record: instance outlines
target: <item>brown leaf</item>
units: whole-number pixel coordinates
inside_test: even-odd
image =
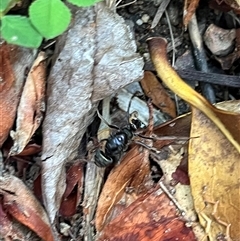
[[[192,241],[196,240],[191,228],[186,227],[185,224],[177,214],[177,211],[174,205],[170,205],[171,202],[167,196],[158,187],[145,194],[141,196],[133,203],[127,208],[116,218],[107,225],[105,227],[101,232],[99,237],[96,239],[99,241],[107,240],[111,241],[112,240],[116,241],[125,240],[143,241],[162,240],[179,240]]]
[[[148,176],[150,171],[149,165],[148,154],[149,156],[148,150],[139,146],[135,146],[126,154],[120,164],[113,169],[109,175],[107,180],[104,186],[101,194],[99,198],[95,221],[96,227],[98,231],[102,230],[107,223],[108,215],[109,217],[113,207],[121,198],[125,191],[125,188],[129,186],[137,191],[142,184],[143,186],[144,179]]]
[[[184,3],[184,9],[183,13],[184,11],[183,22],[185,27],[187,26],[192,17],[195,12],[197,7],[198,7],[199,1],[200,0],[185,0]]]
[[[76,213],[76,209],[81,199],[82,190],[83,186],[83,174],[84,164],[79,161],[75,163],[68,169],[66,177],[66,189],[64,195],[63,193],[63,198],[59,211],[62,216],[68,217],[73,215]]]
[[[11,176],[0,177],[0,193],[3,197],[3,206],[7,213],[11,214],[10,215],[21,223],[28,227],[36,233],[41,238],[46,241],[53,241],[54,239],[51,231],[51,227],[47,216],[43,208],[22,181],[16,177]]]
[[[152,99],[152,103],[158,107],[162,112],[166,113],[173,118],[176,117],[176,109],[174,101],[172,100],[164,88],[153,73],[149,71],[145,71],[144,73],[144,77],[140,82],[143,89],[145,93],[148,97]]]
[[[11,136],[14,141],[14,144],[10,151],[10,155],[16,155],[20,153],[24,148],[27,144],[34,133],[39,126],[43,118],[42,113],[45,109],[44,102],[45,86],[46,70],[45,61],[46,57],[44,52],[40,52],[31,69],[29,73],[23,90],[18,109],[17,123],[16,132],[12,131]]]
[[[4,41],[0,46],[0,77],[1,81],[0,86],[0,111],[1,115],[0,128],[0,145],[1,147],[8,136],[15,119],[17,104],[18,106],[19,99],[24,81],[24,72],[26,67],[31,63],[32,59],[32,50],[26,49],[19,47],[7,44]]]
[[[198,213],[200,222],[205,229],[207,235],[211,241],[216,240],[222,236],[235,241],[239,240],[240,234],[240,230],[239,226],[240,220],[240,202],[239,193],[240,181],[239,177],[240,163],[240,155],[236,149],[232,146],[226,138],[207,117],[198,110],[194,108],[192,112],[193,120],[192,118],[191,136],[200,136],[197,138],[190,139],[189,152],[189,166],[190,180],[193,198],[196,211]],[[240,136],[239,123],[234,123],[234,118],[231,126],[235,126],[235,130]],[[239,110],[239,100],[235,108]]]

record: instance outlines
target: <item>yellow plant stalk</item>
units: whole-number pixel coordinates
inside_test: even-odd
[[[220,110],[211,105],[204,97],[199,94],[183,81],[169,63],[167,57],[166,46],[167,48],[167,43],[166,39],[158,37],[154,37],[147,40],[151,58],[154,64],[157,72],[162,81],[175,93],[191,105],[202,111],[206,116],[214,122],[214,123],[222,132],[237,150],[240,154],[240,115],[236,113]]]

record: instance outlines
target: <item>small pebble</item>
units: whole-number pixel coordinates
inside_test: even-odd
[[[144,22],[140,19],[139,18],[136,22],[137,25],[141,26],[143,23]]]
[[[150,16],[147,14],[143,14],[142,18],[141,18],[143,22],[143,23],[147,23],[149,20]]]

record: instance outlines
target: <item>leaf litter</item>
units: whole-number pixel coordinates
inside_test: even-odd
[[[217,239],[229,238],[238,233],[234,222],[238,223],[237,215],[228,220],[224,207],[229,203],[235,202],[234,196],[238,189],[231,188],[236,181],[236,177],[228,178],[232,181],[228,187],[231,194],[229,200],[225,196],[219,201],[219,195],[214,192],[216,186],[212,178],[206,180],[204,168],[208,163],[203,167],[199,165],[201,170],[197,172],[194,168],[187,168],[187,159],[188,155],[186,144],[190,139],[190,149],[188,153],[196,155],[196,159],[201,158],[201,152],[195,153],[195,149],[191,147],[191,143],[196,143],[197,147],[205,146],[205,140],[208,147],[212,145],[215,152],[215,144],[210,144],[204,134],[197,132],[209,121],[205,120],[200,123],[193,109],[192,120],[193,126],[198,122],[199,128],[189,136],[191,114],[176,118],[154,129],[154,134],[150,140],[142,140],[153,144],[141,146],[141,138],[135,137],[136,145],[129,144],[130,149],[121,162],[116,165],[112,171],[98,168],[92,163],[86,163],[85,181],[82,180],[83,170],[79,170],[79,162],[83,165],[84,160],[77,159],[73,162],[78,145],[76,140],[81,138],[86,129],[87,123],[91,122],[99,100],[112,93],[117,89],[125,85],[122,81],[116,81],[116,87],[113,80],[119,77],[116,68],[124,75],[124,70],[132,69],[131,64],[142,61],[135,53],[136,47],[131,56],[121,56],[121,50],[113,54],[108,50],[114,47],[98,46],[108,55],[102,56],[97,53],[98,47],[97,34],[105,29],[106,25],[101,25],[99,20],[96,20],[100,28],[96,30],[95,22],[95,15],[107,14],[99,8],[100,4],[95,8],[88,8],[85,19],[90,19],[90,24],[85,21],[80,31],[87,34],[89,42],[85,45],[85,40],[81,39],[84,46],[82,52],[85,58],[80,59],[80,67],[78,65],[79,59],[75,61],[69,58],[74,53],[79,54],[78,49],[74,52],[73,46],[79,47],[78,41],[71,43],[71,49],[67,43],[74,28],[70,29],[66,35],[58,39],[59,50],[63,50],[64,54],[55,54],[55,69],[50,74],[48,92],[48,104],[52,106],[46,118],[48,125],[45,126],[44,149],[43,189],[43,193],[51,221],[51,226],[54,230],[55,240],[59,240],[58,232],[56,232],[54,218],[59,206],[61,214],[59,230],[63,236],[75,238],[81,233],[85,235],[85,240],[95,240],[94,220],[96,223],[98,240],[130,238],[140,240],[152,240],[152,238],[181,238],[185,240],[207,240],[207,236],[214,241],[217,232]],[[3,222],[7,223],[8,231],[13,238],[18,232],[20,240],[24,235],[21,228],[17,229],[14,222],[8,219],[1,200],[0,211],[3,215]],[[82,214],[79,210],[80,206],[82,182],[93,183],[89,186],[84,199]],[[213,172],[217,180],[218,174],[230,169],[232,174],[239,168],[230,168],[223,165],[222,169],[213,168]],[[106,183],[98,201],[98,192],[91,192],[91,188],[101,190],[102,183]],[[134,76],[130,82],[136,77],[140,79],[142,67],[138,66],[140,71],[132,71]],[[68,108],[64,108],[63,102],[71,96],[71,104],[67,104]],[[92,212],[98,202],[98,208],[96,221]],[[88,198],[92,200],[93,208],[91,211],[86,201]],[[200,193],[204,187],[209,187],[199,195],[191,195],[191,191]],[[231,67],[238,55],[236,54],[229,61]],[[86,83],[80,83],[73,78],[87,79]],[[108,79],[107,90],[105,82],[96,79],[99,75],[103,80]],[[192,179],[196,175],[196,179],[189,184],[188,173]],[[89,160],[94,161],[94,154],[89,153]],[[236,125],[232,125],[232,131],[237,130],[238,121]],[[64,118],[69,110],[70,121]],[[227,140],[223,149],[231,146]],[[86,66],[83,73],[77,69]],[[121,60],[121,64],[117,63],[116,56]],[[77,127],[81,129],[80,134],[76,132]],[[78,115],[78,119],[73,118],[74,113]],[[122,40],[121,33],[116,38]],[[85,88],[93,88],[84,93]],[[196,217],[197,213],[200,221],[201,227]],[[98,64],[92,67],[93,60]],[[70,124],[72,128],[71,132],[67,127]],[[51,120],[47,118],[52,111]],[[68,220],[67,215],[74,215]],[[115,38],[109,35],[108,36],[111,40]],[[81,114],[77,107],[82,108]],[[70,64],[71,68],[64,68]],[[79,125],[81,120],[84,126]],[[170,135],[169,141],[165,138]],[[61,117],[57,112],[63,113]],[[211,167],[206,173],[212,171]],[[115,27],[111,23],[110,28]],[[89,111],[90,117],[86,117]],[[50,137],[46,143],[46,137]],[[129,163],[122,167],[123,163]],[[90,230],[86,230],[88,224]],[[101,64],[107,62],[106,66]],[[55,83],[56,79],[61,81]],[[97,83],[94,88],[95,79]],[[130,74],[126,71],[126,76]],[[73,99],[78,99],[77,103]],[[137,172],[143,170],[141,174]],[[196,187],[192,184],[196,182]],[[233,4],[226,1],[229,5]],[[228,126],[227,122],[223,123]]]

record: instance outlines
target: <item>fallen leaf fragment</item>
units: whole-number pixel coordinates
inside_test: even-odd
[[[3,197],[2,202],[3,207],[9,215],[10,215],[14,218],[19,222],[28,227],[33,231],[40,237],[45,241],[53,241],[54,239],[52,233],[51,228],[46,212],[23,182],[15,176],[5,176],[0,178],[0,193]]]
[[[141,241],[148,241],[157,240],[161,241],[168,240],[179,240],[192,241],[196,240],[191,228],[186,227],[184,221],[182,221],[180,216],[177,215],[178,211],[163,191],[158,187],[141,196],[133,203],[128,207],[116,218],[109,223],[101,232],[99,236],[96,240],[99,241],[107,240],[112,241],[128,240]]]
[[[32,50],[27,49],[7,44],[3,41],[0,45],[0,80],[1,78],[0,85],[0,111],[1,115],[0,128],[0,145],[1,147],[8,136],[14,122],[16,113],[17,106],[19,102],[19,99],[24,81],[24,72],[26,67],[31,64],[32,58]]]
[[[240,137],[239,133],[240,123],[240,114],[228,111],[219,110],[213,106],[203,97],[195,91],[189,86],[180,78],[176,72],[170,65],[167,59],[166,49],[167,41],[163,38],[150,38],[148,41],[148,45],[150,50],[150,54],[159,76],[162,80],[173,92],[177,94],[186,101],[203,112],[210,119],[214,122],[214,123],[222,132],[237,150],[240,153]]]
[[[198,214],[201,225],[205,228],[205,232],[211,241],[219,240],[219,238],[226,238],[226,240],[238,241],[240,236],[240,181],[239,177],[240,163],[240,155],[234,147],[229,142],[226,138],[205,115],[195,108],[192,109],[192,119],[191,136],[198,136],[198,138],[190,139],[189,150],[189,168],[191,187],[196,211]],[[238,112],[240,103],[236,101]],[[235,131],[240,135],[239,128]],[[235,125],[234,120],[231,125]]]
[[[45,109],[44,97],[45,95],[45,86],[46,70],[45,61],[46,57],[44,52],[40,52],[31,69],[28,75],[22,94],[18,108],[17,119],[17,124],[16,131],[11,131],[11,136],[14,141],[14,144],[10,151],[10,155],[16,155],[22,152],[22,151],[29,141],[41,123]]]
[[[70,167],[67,172],[66,177],[66,189],[64,194],[63,195],[63,199],[60,207],[59,212],[62,216],[67,217],[74,215],[76,213],[76,209],[79,204],[81,197],[83,186],[83,180],[84,172],[83,174],[84,164],[78,161],[77,162],[70,166]]]
[[[144,73],[144,77],[140,82],[143,89],[145,93],[148,97],[152,99],[152,103],[158,107],[162,112],[166,113],[173,118],[176,117],[176,109],[174,101],[169,96],[164,88],[153,73],[149,71],[145,71]]]
[[[113,169],[109,175],[107,180],[104,186],[99,198],[98,205],[96,213],[95,223],[97,231],[102,230],[109,220],[108,219],[111,213],[114,206],[122,197],[125,191],[125,188],[129,186],[136,190],[139,190],[139,188],[143,183],[144,179],[149,175],[150,168],[149,166],[148,153],[149,151],[138,146],[135,146],[125,155],[120,164]]]

